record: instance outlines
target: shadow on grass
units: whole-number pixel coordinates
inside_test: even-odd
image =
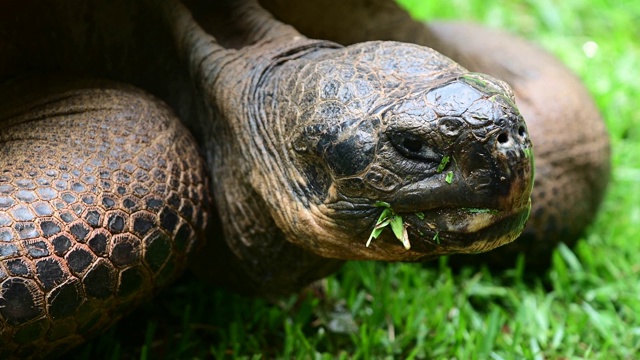
[[[132,312],[104,334],[72,352],[68,358],[81,359],[123,359],[236,358],[241,357],[284,358],[313,357],[320,354],[331,357],[349,357],[358,354],[365,358],[372,355],[398,355],[405,357],[426,347],[417,334],[438,342],[436,325],[424,326],[428,317],[451,319],[466,305],[475,312],[487,314],[495,313],[495,306],[509,309],[514,294],[509,288],[531,291],[540,284],[543,277],[525,274],[523,261],[519,260],[515,268],[495,273],[484,266],[457,268],[454,272],[444,257],[425,268],[417,264],[350,263],[341,271],[327,280],[317,283],[300,293],[274,302],[241,296],[220,288],[210,287],[187,275],[161,294]]]

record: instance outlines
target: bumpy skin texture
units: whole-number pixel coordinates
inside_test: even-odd
[[[307,39],[291,27],[277,21],[252,0],[190,1],[195,18],[178,1],[93,1],[43,2],[50,11],[39,11],[39,3],[11,3],[11,12],[0,12],[0,47],[8,55],[0,60],[0,79],[36,71],[63,73],[72,71],[130,81],[161,96],[195,133],[207,162],[218,215],[205,249],[197,251],[190,266],[206,278],[254,293],[273,294],[290,292],[337,269],[343,259],[419,260],[444,254],[484,251],[512,240],[521,232],[529,212],[533,171],[529,136],[510,89],[500,80],[470,72],[432,50],[410,44],[372,42],[345,47],[327,41]],[[54,212],[43,219],[27,219],[38,211],[28,200],[31,189],[20,189],[21,179],[7,178],[15,183],[8,194],[6,265],[0,262],[4,273],[2,298],[13,306],[0,307],[3,322],[1,354],[32,355],[39,345],[62,349],[94,334],[169,277],[170,264],[178,268],[192,240],[184,241],[184,231],[195,234],[205,221],[183,204],[196,206],[206,197],[196,150],[178,125],[170,125],[165,107],[143,93],[124,86],[96,84],[96,89],[69,94],[64,88],[52,92],[57,100],[33,94],[44,108],[25,113],[43,123],[57,119],[81,119],[51,130],[72,147],[48,153],[44,167],[66,160],[74,168],[65,176],[82,178],[89,157],[112,169],[109,186],[78,184],[79,196],[62,189],[49,203]],[[381,212],[378,201],[386,201],[404,220],[412,248],[406,249],[388,230],[368,247],[364,245]],[[147,171],[159,202],[137,202],[137,175]],[[40,135],[24,125],[15,126],[25,132],[6,144],[32,147],[16,140]],[[25,153],[7,149],[8,175]],[[104,251],[88,240],[98,232],[108,239]],[[58,250],[53,238],[63,232],[70,243]],[[63,290],[72,305],[61,310],[56,302]],[[115,117],[144,111],[116,127]],[[146,111],[153,111],[162,125],[147,123]],[[158,177],[142,168],[158,160]],[[3,117],[13,118],[16,106],[11,99]],[[175,130],[172,136],[153,132],[157,126]],[[37,111],[53,114],[62,110],[61,117],[41,117]],[[94,126],[84,119],[100,113]],[[149,25],[140,21],[140,13],[151,17]],[[43,175],[33,167],[35,185]],[[118,182],[132,182],[120,192]],[[120,197],[104,201],[105,192]],[[19,93],[11,83],[4,91]],[[162,154],[155,141],[165,141]],[[96,191],[85,199],[83,191]],[[93,282],[101,274],[107,281]],[[29,249],[31,239],[40,245]],[[49,254],[37,259],[40,250]]]
[[[186,255],[193,247],[207,220],[206,205],[207,195],[202,163],[192,138],[167,107],[139,90],[109,82],[64,82],[36,79],[10,82],[0,96],[5,102],[0,111],[3,130],[0,136],[0,272],[0,357],[33,355],[44,356],[54,351],[59,353],[95,335],[174,278],[185,266]]]
[[[585,229],[594,219],[605,192],[610,172],[610,152],[609,139],[604,123],[594,102],[578,78],[549,53],[518,37],[477,25],[451,22],[421,23],[415,21],[394,2],[386,0],[318,0],[303,2],[288,0],[261,0],[262,4],[281,20],[293,25],[307,36],[329,39],[347,45],[364,41],[383,39],[410,42],[430,47],[449,57],[467,69],[492,75],[508,83],[513,89],[518,107],[527,123],[535,149],[536,165],[535,184],[532,196],[532,215],[522,236],[512,243],[479,256],[463,256],[452,259],[456,264],[488,263],[494,266],[512,266],[519,252],[525,254],[529,266],[543,268],[549,263],[551,253],[559,241],[573,245]]]
[[[374,42],[344,48],[328,42],[313,41],[285,32],[280,39],[244,47],[228,58],[227,67],[251,70],[251,82],[238,82],[236,72],[220,72],[208,86],[210,113],[231,121],[216,121],[211,132],[214,158],[210,165],[216,177],[213,189],[228,244],[253,285],[260,291],[292,290],[299,277],[307,279],[321,275],[323,258],[413,261],[448,253],[482,251],[513,240],[521,231],[529,212],[532,181],[532,158],[527,156],[530,146],[524,123],[513,103],[512,94],[502,82],[489,77],[470,73],[432,50],[409,44]],[[412,247],[408,250],[387,230],[367,248],[365,244],[382,210],[376,202],[385,200],[405,218]],[[197,260],[195,268],[202,274],[211,274],[212,266],[204,259]],[[294,244],[298,250],[281,252],[282,244]],[[442,171],[436,170],[448,154],[451,160]],[[451,183],[446,180],[448,171],[454,175]],[[203,51],[203,59],[212,56]],[[361,60],[354,67],[353,58]],[[423,220],[415,212],[423,212]]]
[[[322,243],[306,245],[324,257],[350,259],[409,260],[459,252],[478,252],[510,242],[528,214],[531,179],[531,161],[527,154],[531,147],[524,122],[514,105],[512,94],[503,82],[480,74],[471,74],[448,59],[428,49],[400,43],[369,42],[338,50],[319,52],[282,65],[270,87],[262,88],[261,93],[274,93],[279,100],[277,105],[264,111],[273,128],[279,126],[289,147],[286,159],[301,175],[293,177],[313,212],[317,206],[316,224],[329,234],[305,234],[304,239],[323,239]],[[366,238],[372,222],[371,213],[377,216],[379,212],[371,203],[376,200],[389,203],[394,211],[403,215],[411,241],[411,249],[400,251],[401,245],[395,238],[388,245],[376,240],[368,249],[348,239]],[[494,209],[501,214],[465,214],[465,209]],[[421,212],[425,219],[419,219],[415,212]],[[437,232],[441,241],[432,241]],[[502,223],[494,229],[489,223]],[[442,166],[445,155],[450,160]],[[293,217],[285,223],[295,223]]]
[[[544,268],[549,264],[551,252],[560,241],[572,246],[577,241],[584,230],[594,219],[605,192],[610,177],[610,143],[606,128],[598,109],[579,79],[548,53],[515,36],[473,24],[436,22],[427,25],[433,37],[430,43],[436,49],[453,58],[465,67],[493,75],[507,82],[513,88],[518,106],[526,120],[535,147],[536,167],[535,184],[532,194],[532,213],[525,230],[519,239],[514,242],[480,257],[461,256],[452,260],[459,264],[484,261],[499,265],[511,265],[519,253],[525,254],[528,265]],[[478,40],[469,44],[469,37],[473,37]]]
[[[204,95],[203,118],[211,119],[203,128],[208,165],[215,179],[212,187],[230,257],[212,265],[211,257],[220,247],[208,241],[209,248],[197,253],[191,267],[204,278],[232,279],[228,285],[255,293],[291,292],[304,282],[324,276],[340,263],[336,259],[418,260],[447,253],[485,250],[512,240],[521,231],[529,208],[528,200],[532,177],[531,158],[526,156],[530,143],[509,89],[502,82],[485,76],[473,75],[432,50],[408,44],[373,42],[346,48],[330,42],[306,39],[292,28],[278,22],[252,2],[227,6],[209,2],[192,5],[196,21],[183,13],[170,22],[178,46],[199,92]],[[382,210],[376,203],[384,200],[405,217],[411,245],[408,252],[389,230],[367,248],[365,244]],[[361,170],[350,174],[351,186],[333,160],[343,157],[352,159]],[[380,187],[373,178],[382,172],[393,173],[402,181],[389,188]],[[326,100],[319,95],[331,81],[343,96],[363,97],[363,101],[349,101],[328,91]],[[359,152],[357,141],[342,141],[354,137],[375,147],[375,156]],[[452,129],[446,137],[439,128],[439,121],[451,122]],[[444,173],[436,171],[446,154],[452,155]],[[358,181],[366,187],[365,194],[353,193]],[[486,123],[488,131],[472,128],[471,123]],[[308,136],[309,148],[294,146]],[[340,73],[354,72],[353,77],[338,78]],[[446,180],[449,171],[454,173],[451,185]],[[474,189],[484,183],[486,187],[474,195]],[[304,92],[310,102],[297,97]],[[440,245],[433,237],[441,233]],[[424,212],[423,222],[415,212]],[[453,89],[462,90],[459,98]]]

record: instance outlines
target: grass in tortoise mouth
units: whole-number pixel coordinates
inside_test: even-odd
[[[389,203],[379,201],[375,203],[375,206],[384,208],[375,225],[365,246],[368,247],[373,239],[377,239],[386,227],[390,227],[398,240],[402,243],[406,250],[410,250],[411,246],[408,238],[408,234],[406,229],[407,225],[403,221],[402,216],[396,213],[391,207]],[[424,218],[424,214],[422,214],[422,219]]]
[[[390,227],[392,230],[395,236],[403,245],[406,250],[410,250],[411,246],[408,237],[407,226],[403,221],[402,216],[396,213],[391,207],[389,203],[378,201],[374,206],[384,208],[377,221],[366,243],[366,247],[368,247],[373,239],[377,239],[386,227]],[[445,155],[438,166],[436,172],[441,173],[449,162],[451,156]],[[450,184],[454,173],[450,171],[447,174],[445,181]],[[420,212],[416,212],[415,214],[420,220],[424,220],[424,214]],[[439,244],[439,237],[437,231],[433,240]]]
[[[402,216],[394,211],[389,203],[381,201],[377,201],[374,206],[383,208],[382,212],[378,218],[374,227],[366,243],[366,247],[369,247],[373,239],[377,239],[381,234],[385,228],[390,227],[395,236],[403,245],[407,251],[411,248],[407,230],[408,224],[404,223]],[[489,213],[494,214],[499,212],[496,210],[484,208],[464,208],[467,212],[476,214],[483,213]],[[439,231],[436,231],[434,236],[433,241],[440,245]],[[421,220],[425,219],[424,213],[420,212],[413,213]]]

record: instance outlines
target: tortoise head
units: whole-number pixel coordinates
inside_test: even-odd
[[[471,73],[431,49],[412,45],[389,42],[373,42],[308,55],[279,66],[278,111],[266,111],[279,116],[287,148],[285,157],[298,172],[289,178],[313,221],[313,227],[306,220],[297,242],[303,245],[312,237],[317,238],[307,247],[323,256],[347,259],[415,260],[453,253],[472,253],[486,251],[514,240],[521,232],[529,215],[533,173],[531,145],[524,120],[517,110],[512,92],[505,83],[485,75]],[[393,223],[396,232],[382,228],[386,219]],[[366,246],[372,232],[379,236]]]

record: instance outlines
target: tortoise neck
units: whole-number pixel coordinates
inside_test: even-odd
[[[186,5],[177,0],[149,0],[157,1],[170,28],[173,35],[177,51],[189,68],[192,79],[197,86],[204,89],[212,87],[219,75],[229,62],[246,57],[252,51],[237,53],[247,47],[253,47],[262,43],[277,43],[302,36],[292,27],[284,24],[274,19],[272,15],[259,6],[256,1],[250,0],[231,1],[227,0],[213,1],[187,0]]]

